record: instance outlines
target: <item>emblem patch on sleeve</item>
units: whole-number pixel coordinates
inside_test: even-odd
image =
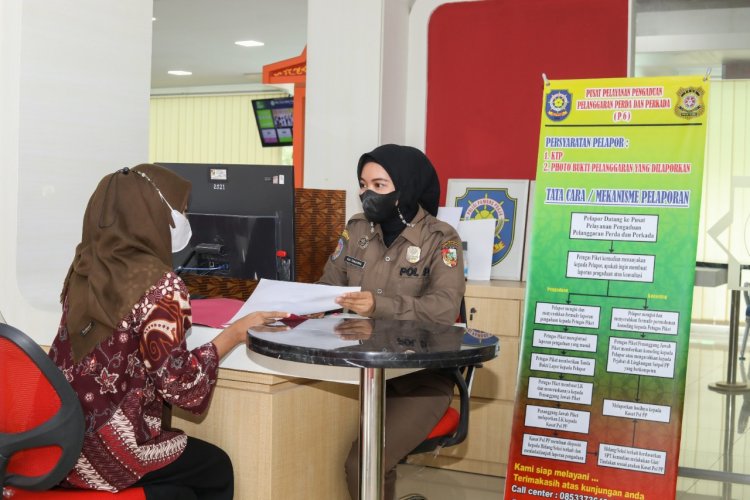
[[[331,256],[331,261],[335,260],[339,257],[342,252],[344,245],[344,238],[342,233],[342,235],[338,241],[337,246],[335,250]]]
[[[441,246],[442,259],[445,265],[452,268],[457,266],[459,242],[452,240],[444,242]]]
[[[331,261],[335,260],[339,257],[342,252],[344,245],[345,241],[349,241],[349,235],[348,230],[344,229],[339,238],[336,248],[331,256]]]

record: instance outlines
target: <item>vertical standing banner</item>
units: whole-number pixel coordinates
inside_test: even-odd
[[[549,498],[567,500],[641,499],[661,500],[675,495],[684,394],[702,180],[709,85],[701,76],[552,81],[545,85],[534,206],[526,306],[512,438],[504,499],[509,500]]]

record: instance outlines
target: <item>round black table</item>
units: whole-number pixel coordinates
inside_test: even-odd
[[[248,333],[248,348],[257,353],[274,358],[311,364],[352,367],[360,369],[360,498],[368,500],[382,499],[384,470],[383,463],[385,397],[384,368],[439,369],[475,365],[496,357],[499,350],[498,338],[473,329],[415,321],[327,317],[320,319],[310,319],[297,323],[290,323],[287,331],[269,331],[268,327],[251,328]]]

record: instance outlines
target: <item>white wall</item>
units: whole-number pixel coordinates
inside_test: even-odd
[[[343,189],[347,191],[347,218],[362,209],[357,195],[356,163],[361,154],[383,143],[408,144],[424,150],[426,114],[427,54],[427,36],[430,17],[435,9],[445,3],[471,0],[308,0],[308,61],[304,184],[306,188]]]
[[[41,343],[49,343],[55,334],[60,314],[58,298],[64,277],[80,237],[82,214],[93,188],[105,173],[145,161],[148,153],[148,113],[150,74],[152,0],[1,0],[0,5],[0,174],[0,235],[0,310],[8,322],[24,330]]]
[[[308,7],[307,92],[305,143],[305,188],[343,189],[347,191],[347,217],[362,210],[357,193],[356,163],[362,154],[385,142],[405,143],[406,59],[407,55],[408,17],[412,0],[310,0]]]
[[[380,138],[380,112],[382,33],[383,13],[382,0],[310,0],[308,6],[308,27],[305,134],[305,173],[304,186],[308,188],[343,189],[347,191],[347,215],[356,212],[356,163],[360,155],[378,145]]]
[[[381,121],[380,126],[380,144],[388,143],[405,144],[406,136],[405,130],[406,122],[406,88],[408,73],[407,60],[409,40],[409,25],[410,5],[414,0],[389,0],[384,3],[384,12],[382,55]]]

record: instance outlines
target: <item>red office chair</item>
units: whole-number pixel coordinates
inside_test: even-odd
[[[0,487],[4,498],[16,500],[35,499],[79,499],[90,500],[115,497],[127,500],[142,500],[146,498],[142,488],[132,488],[116,494],[98,491],[59,489],[51,489],[65,477],[75,464],[80,453],[84,435],[84,417],[77,397],[62,373],[37,344],[22,332],[6,324],[0,323]]]
[[[475,368],[482,368],[482,364],[467,366],[450,370],[449,374],[454,381],[459,391],[459,410],[449,407],[424,441],[408,454],[410,455],[433,451],[438,448],[457,445],[464,441],[468,433],[470,405],[470,394]],[[464,298],[461,300],[458,322],[466,323],[466,311]]]
[[[409,453],[409,455],[433,451],[438,448],[452,446],[462,443],[465,439],[468,433],[470,398],[470,389],[475,368],[481,367],[481,365],[476,365],[453,369],[450,373],[459,390],[459,411],[452,407],[448,408],[441,419],[435,426],[425,440]]]

